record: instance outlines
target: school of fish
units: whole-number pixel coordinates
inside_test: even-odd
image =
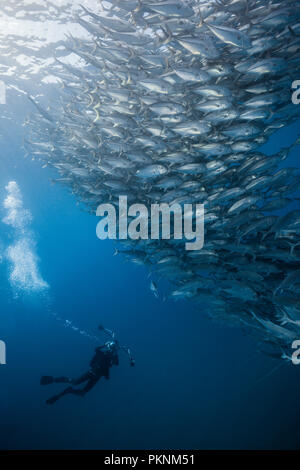
[[[100,2],[97,11],[81,5],[72,20],[87,32],[85,39],[70,35],[52,51],[51,74],[58,79],[57,95],[48,108],[40,103],[38,98],[28,93],[32,112],[26,123],[25,150],[58,173],[57,181],[67,186],[94,215],[99,204],[108,202],[117,204],[119,195],[127,195],[129,203],[142,203],[148,206],[153,203],[203,203],[205,207],[205,243],[202,250],[188,251],[184,249],[185,240],[129,240],[118,243],[117,252],[139,264],[146,264],[153,276],[167,278],[170,284],[169,298],[190,300],[215,319],[241,327],[256,338],[259,348],[271,356],[291,360],[293,340],[300,339],[300,212],[297,195],[300,185],[299,169],[287,165],[287,160],[297,141],[270,156],[260,149],[276,131],[300,119],[300,107],[293,104],[291,98],[291,83],[300,78],[300,3],[295,0],[110,0]],[[159,297],[157,285],[153,280],[150,289]],[[73,64],[64,59],[76,56]]]

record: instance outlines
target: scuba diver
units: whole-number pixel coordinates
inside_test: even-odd
[[[122,346],[119,343],[115,338],[115,334],[113,331],[106,329],[101,325],[97,328],[110,336],[110,340],[103,345],[96,348],[95,353],[90,362],[90,367],[88,371],[77,379],[73,379],[66,377],[61,377],[55,378],[51,376],[42,376],[40,383],[42,385],[48,385],[54,383],[67,383],[72,385],[62,391],[61,393],[50,398],[45,402],[48,404],[53,404],[63,396],[69,394],[77,395],[82,397],[92,389],[102,377],[109,379],[110,368],[113,365],[119,365],[118,351],[122,350],[127,353],[132,367],[136,364],[131,354],[130,349]],[[86,382],[86,385],[82,388],[75,388],[73,387]]]

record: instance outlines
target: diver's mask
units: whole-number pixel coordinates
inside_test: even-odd
[[[107,352],[115,352],[117,350],[117,346],[116,342],[112,341],[109,341],[105,343],[105,347]]]

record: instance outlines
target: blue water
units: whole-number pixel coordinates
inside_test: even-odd
[[[283,363],[276,371],[281,362],[258,353],[255,340],[244,335],[243,331],[215,323],[188,302],[163,301],[155,298],[151,292],[147,269],[127,262],[120,256],[114,256],[114,243],[96,239],[96,217],[85,213],[66,188],[51,184],[52,173],[35,162],[24,159],[20,137],[10,132],[7,136],[7,148],[1,147],[0,180],[0,202],[5,198],[5,187],[11,179],[17,182],[23,194],[24,205],[33,215],[32,230],[35,234],[41,274],[51,288],[43,296],[31,293],[17,297],[9,282],[9,266],[5,262],[0,265],[0,305],[1,321],[0,338],[7,343],[7,365],[0,365],[0,448],[6,449],[216,449],[266,449],[299,448],[300,432],[298,421],[300,414],[299,401],[300,367]],[[39,384],[40,376],[45,374],[77,376],[86,371],[96,343],[65,326],[53,313],[92,334],[98,334],[101,340],[106,338],[96,331],[99,323],[116,331],[119,341],[131,347],[137,366],[130,369],[127,357],[121,357],[120,366],[112,369],[111,379],[101,381],[84,399],[68,395],[51,408],[44,403],[47,398],[61,389],[57,386],[42,388]],[[268,152],[273,152],[293,141],[299,133],[299,122],[289,129],[280,131],[267,147]],[[1,223],[0,238],[5,246],[14,240],[9,228]],[[296,148],[285,165],[300,165]]]

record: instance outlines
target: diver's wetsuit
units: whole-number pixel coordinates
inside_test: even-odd
[[[86,382],[86,385],[80,389],[73,388],[72,386],[68,387],[59,394],[52,397],[45,402],[48,404],[52,404],[62,397],[67,394],[73,394],[83,396],[91,390],[97,383],[101,377],[105,377],[108,381],[109,377],[109,370],[112,365],[119,365],[119,360],[118,355],[116,350],[110,351],[106,351],[104,346],[96,347],[95,354],[90,363],[90,370],[75,380],[67,377],[60,377],[56,378],[48,377],[42,377],[41,384],[44,385],[52,383],[68,383],[76,386]]]
[[[43,376],[41,379],[41,385],[46,385],[54,383],[67,383],[71,385],[64,390],[59,394],[52,397],[45,402],[48,404],[52,404],[62,397],[67,394],[73,394],[83,396],[93,388],[102,376],[109,380],[110,367],[114,365],[119,365],[118,351],[122,350],[128,355],[131,367],[135,365],[135,362],[131,354],[130,349],[120,345],[118,341],[115,338],[115,334],[112,330],[107,329],[100,325],[98,329],[108,335],[112,339],[101,346],[100,346],[95,349],[95,353],[90,363],[90,367],[88,371],[77,379],[71,379],[67,377],[61,377],[55,378],[51,376]],[[86,382],[86,385],[80,389],[72,387]]]

